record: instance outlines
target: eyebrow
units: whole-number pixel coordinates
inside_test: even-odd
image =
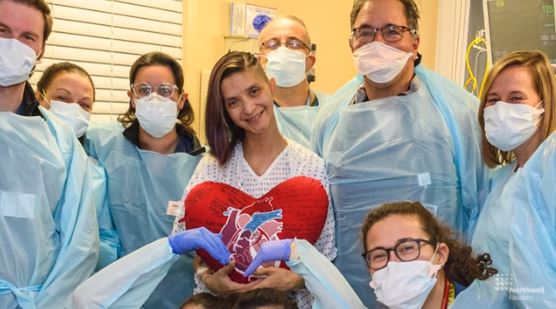
[[[34,36],[32,37],[39,38],[40,36],[40,34],[30,31],[26,31],[21,34],[27,35]],[[1,22],[0,23],[0,27],[9,29],[11,31],[13,30],[7,25]]]
[[[260,82],[256,81],[255,82],[247,87],[242,91],[246,92],[250,92],[253,88],[262,88],[262,84]]]
[[[524,92],[519,90],[515,90],[510,92],[509,91],[509,95],[513,95],[517,94],[521,95],[526,96]],[[496,96],[501,97],[501,95],[500,95],[496,92],[491,92],[493,93],[488,93],[487,96],[488,97],[492,96]]]
[[[35,38],[36,39],[37,39],[41,36],[40,35],[34,32],[31,32],[28,31],[24,32],[21,34],[31,36]]]
[[[53,91],[62,91],[70,95],[71,95],[71,92],[68,90],[64,88],[57,88]]]
[[[401,243],[409,239],[420,239],[422,238],[420,237],[403,237],[396,240],[394,245],[389,247],[383,246],[376,246],[369,249],[367,250],[369,251],[380,248],[383,249],[392,248]],[[421,239],[426,239],[427,238],[423,238]]]

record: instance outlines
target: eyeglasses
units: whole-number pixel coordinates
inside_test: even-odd
[[[377,32],[379,32],[384,40],[388,42],[395,42],[399,41],[403,37],[403,33],[407,31],[414,35],[418,33],[415,29],[411,29],[407,27],[389,24],[381,28],[376,28],[369,26],[364,25],[358,28],[352,29],[352,35],[358,42],[363,43],[367,43],[373,41]]]
[[[375,248],[364,253],[362,255],[366,262],[368,267],[375,271],[384,268],[388,264],[390,257],[390,251],[394,251],[394,252],[398,259],[404,262],[407,262],[415,260],[420,256],[421,242],[435,246],[435,243],[428,240],[422,239],[405,238],[398,241],[398,243],[392,248],[385,248],[381,247]]]
[[[295,50],[304,49],[310,49],[308,45],[302,41],[296,38],[292,37],[285,39],[287,40],[283,42],[276,38],[272,38],[262,43],[261,47],[259,48],[263,49],[267,49],[272,50],[276,49],[284,44],[287,48]]]
[[[175,91],[180,91],[176,85],[165,83],[160,84],[156,86],[151,85],[146,83],[142,83],[140,84],[133,84],[130,86],[133,93],[136,97],[140,98],[148,96],[154,91],[159,95],[166,98],[172,97]]]

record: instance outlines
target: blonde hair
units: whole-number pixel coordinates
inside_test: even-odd
[[[488,94],[495,80],[501,72],[510,67],[523,67],[528,69],[533,79],[536,91],[544,103],[544,114],[539,124],[538,131],[543,142],[556,128],[556,81],[554,76],[554,72],[548,59],[545,54],[537,50],[529,51],[524,50],[509,53],[498,60],[487,75],[483,88],[480,95],[480,106],[478,116],[478,120],[482,130],[482,152],[485,163],[491,168],[500,165],[510,163],[515,157],[514,151],[502,151],[490,143],[486,138],[484,116],[484,110],[486,103]]]

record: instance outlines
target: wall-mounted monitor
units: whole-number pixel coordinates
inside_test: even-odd
[[[555,12],[556,0],[483,0],[483,5],[490,65],[502,56],[512,51],[524,49],[537,49],[542,51],[548,56],[552,64],[556,69],[556,16]]]

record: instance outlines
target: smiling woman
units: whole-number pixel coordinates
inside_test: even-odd
[[[287,291],[303,288],[303,281],[299,275],[281,267],[278,263],[260,270],[251,276],[245,274],[246,269],[262,243],[268,241],[295,237],[306,239],[330,260],[335,257],[334,234],[334,221],[328,197],[328,185],[322,160],[314,153],[294,142],[283,137],[278,130],[274,113],[271,86],[255,55],[242,52],[232,52],[223,56],[215,65],[211,74],[207,99],[206,126],[207,137],[211,150],[211,156],[205,156],[199,164],[184,194],[184,217],[177,223],[176,230],[187,229],[204,226],[213,232],[222,234],[222,238],[235,260],[225,267],[201,253],[201,257],[211,270],[201,273],[202,281],[196,281],[199,288],[207,287],[213,293],[224,294],[248,290],[254,287],[260,288],[269,287]],[[299,308],[311,308],[311,298],[306,290],[298,290],[296,294]]]

